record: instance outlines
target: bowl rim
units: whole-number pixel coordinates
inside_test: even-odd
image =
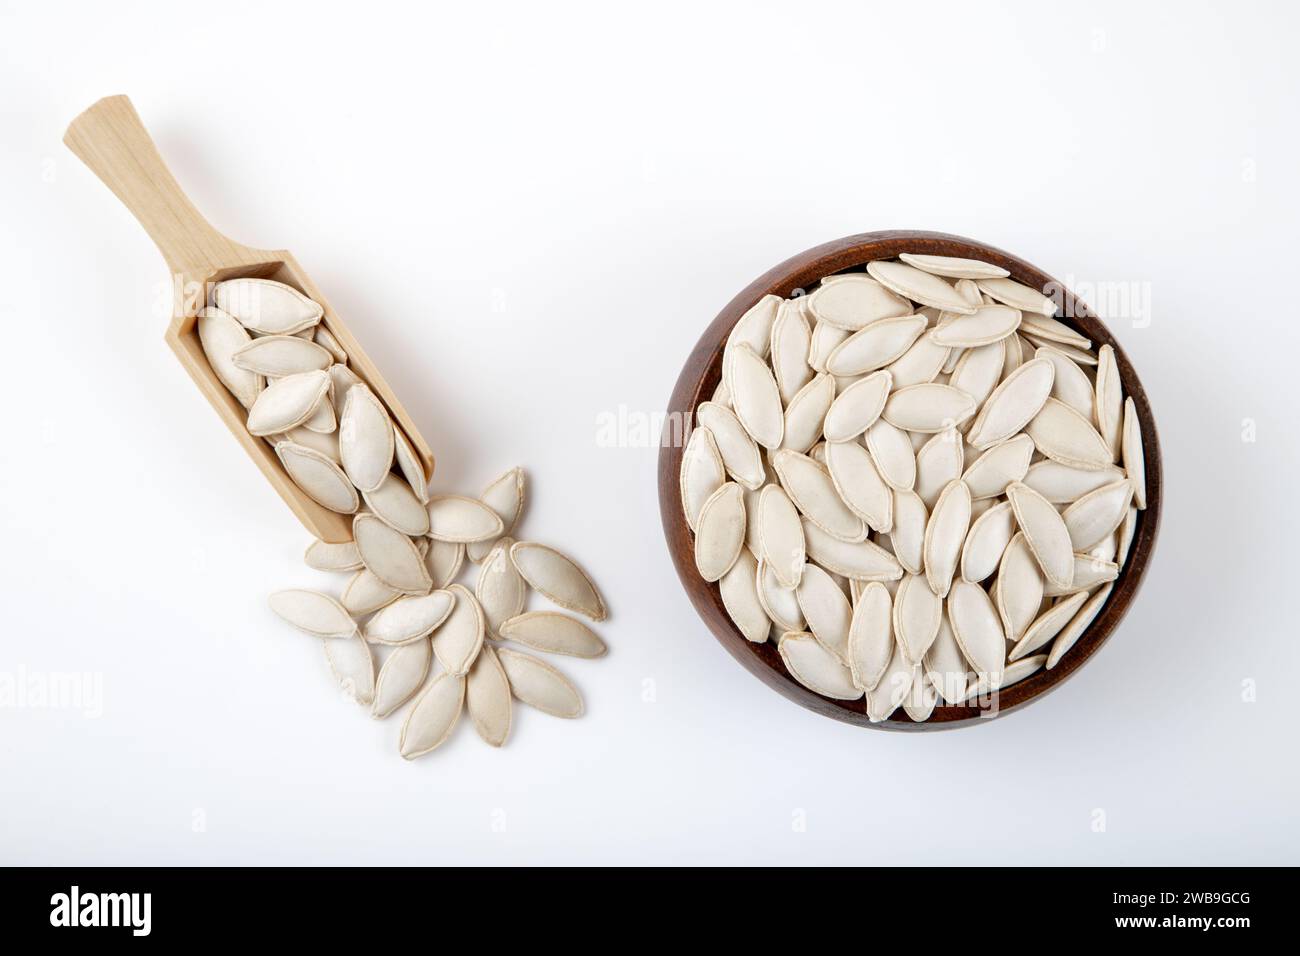
[[[817,713],[860,726],[893,731],[920,731],[958,728],[1000,717],[1043,697],[1073,675],[1105,644],[1129,609],[1145,577],[1158,535],[1162,501],[1162,460],[1155,420],[1147,394],[1130,360],[1105,324],[1063,284],[1023,259],[979,241],[946,233],[912,230],[884,230],[851,235],[812,247],[779,263],[743,288],[717,315],[697,341],[681,371],[668,404],[660,450],[658,482],[661,518],[669,552],[684,589],[705,625],[733,658],[783,696]],[[874,724],[867,720],[864,697],[850,702],[825,698],[791,678],[771,641],[755,644],[744,638],[725,611],[718,584],[703,582],[694,568],[693,537],[684,518],[678,481],[681,459],[699,404],[709,399],[721,378],[721,358],[727,335],[740,317],[766,294],[787,298],[811,287],[827,275],[861,270],[869,260],[896,258],[901,253],[927,254],[981,259],[1006,268],[1013,279],[1048,294],[1058,302],[1057,319],[1085,334],[1096,346],[1112,345],[1126,396],[1133,399],[1141,428],[1147,485],[1147,508],[1140,510],[1130,552],[1101,611],[1068,652],[1052,670],[1045,669],[978,702],[981,706],[937,706],[928,721],[914,723],[900,707],[891,718]]]

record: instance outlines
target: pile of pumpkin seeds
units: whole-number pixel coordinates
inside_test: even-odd
[[[604,655],[606,644],[582,620],[553,610],[526,610],[531,589],[560,607],[598,622],[607,612],[599,591],[578,564],[551,546],[512,538],[525,501],[525,477],[520,467],[500,475],[478,497],[430,493],[421,461],[381,400],[349,366],[347,354],[322,323],[322,307],[289,286],[266,279],[236,279],[214,284],[208,305],[197,317],[200,340],[212,369],[248,413],[248,432],[268,440],[289,475],[306,494],[329,510],[354,516],[352,542],[310,544],[304,559],[313,569],[351,574],[338,597],[312,590],[282,590],[270,596],[271,609],[295,627],[322,640],[329,667],[347,695],[384,719],[413,699],[400,732],[399,750],[408,759],[428,753],[447,740],[465,708],[480,736],[494,747],[505,743],[511,724],[512,697],[554,716],[573,718],[583,713],[582,697],[569,680],[549,663],[506,644],[585,659]],[[479,565],[473,590],[456,580],[473,564]]]
[[[826,698],[863,701],[870,721],[884,721],[901,706],[913,721],[926,721],[938,703],[969,706],[1061,660],[1100,612],[1126,559],[1147,494],[1141,435],[1133,400],[1124,396],[1114,353],[1054,318],[1057,303],[994,265],[970,259],[908,254],[868,263],[865,270],[826,277],[807,296],[765,296],[738,320],[724,348],[722,380],[710,401],[701,403],[682,461],[679,487],[701,577],[716,584],[736,628],[751,642],[774,641],[790,675]]]

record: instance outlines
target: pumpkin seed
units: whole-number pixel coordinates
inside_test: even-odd
[[[232,317],[219,309],[207,306],[199,312],[196,323],[201,345],[210,365],[217,377],[246,410],[251,407],[266,384],[263,376],[242,368],[233,361],[233,355],[253,340],[245,328]]]
[[[1034,346],[1053,344],[1068,356],[1082,364],[1090,364],[1076,356],[1074,351],[1087,352],[1091,347],[1091,341],[1063,323],[1047,316],[1027,312],[1022,315],[1022,323],[1020,331]]]
[[[605,644],[593,631],[580,621],[558,612],[538,611],[518,615],[503,623],[499,629],[502,639],[508,639],[540,651],[582,658],[596,658],[604,655],[607,649]],[[755,598],[754,604],[763,620],[765,633],[767,626],[767,620]],[[751,592],[754,586],[752,556],[749,578]]]
[[[909,265],[926,272],[945,277],[973,280],[983,278],[996,278],[1009,276],[1009,272],[1005,269],[983,261],[966,258],[906,253],[901,253],[898,258]]]
[[[820,321],[834,327],[851,331],[857,331],[872,323],[883,319],[907,315],[911,312],[911,305],[866,274],[858,273],[838,277],[832,282],[823,281],[822,285],[809,296],[808,310]]]
[[[913,672],[911,687],[903,701],[903,707],[909,718],[916,722],[924,722],[931,716],[938,701],[938,696],[933,685],[923,671],[922,667],[916,667]]]
[[[1122,424],[1124,401],[1122,386],[1114,350],[1110,345],[1104,344],[1099,348],[1095,390],[1095,421],[1099,433],[1108,447],[1111,461],[1116,461],[1120,459],[1122,439]]]
[[[329,396],[336,416],[341,418],[347,395],[353,386],[361,383],[361,379],[346,366],[334,363],[327,371],[330,379],[330,387]]]
[[[1123,478],[1125,473],[1113,466],[1105,466],[1095,471],[1071,466],[1047,458],[1030,466],[1023,480],[1024,484],[1036,491],[1053,504],[1070,504],[1089,493]]]
[[[900,262],[877,260],[867,264],[868,274],[890,290],[913,301],[942,310],[962,314],[971,314],[975,310],[953,286],[942,278]]]
[[[359,506],[360,500],[355,489],[337,464],[326,456],[312,449],[286,441],[276,443],[275,452],[282,465],[298,487],[321,506],[338,513],[353,514]]]
[[[510,555],[516,567],[529,586],[559,606],[581,614],[595,621],[604,620],[607,615],[606,607],[597,589],[589,577],[574,561],[553,548],[527,541],[518,541],[511,546]]]
[[[972,583],[981,583],[996,571],[1015,531],[1014,516],[1009,502],[1002,502],[992,507],[973,522],[962,546],[960,565],[962,579]]]
[[[831,572],[853,580],[872,581],[892,581],[902,577],[902,569],[894,555],[870,541],[846,542],[834,538],[805,518],[802,526],[807,548],[807,557]]]
[[[1048,583],[1044,588],[1044,597],[1057,597],[1077,591],[1091,591],[1102,584],[1115,580],[1118,575],[1119,565],[1109,558],[1100,556],[1095,548],[1093,553],[1074,555],[1074,575],[1071,585],[1067,590]],[[1113,543],[1116,537],[1112,535],[1109,540]]]
[[[576,718],[583,713],[583,705],[581,697],[576,689],[559,671],[537,658],[505,648],[498,648],[497,655],[509,682],[511,691],[517,699],[545,713],[561,718]]]
[[[380,609],[402,596],[401,592],[389,587],[371,572],[363,567],[350,580],[339,600],[351,615],[362,616]]]
[[[502,536],[512,534],[524,506],[525,496],[525,475],[522,468],[516,467],[507,471],[489,483],[480,497],[480,501],[496,512],[502,522]],[[466,555],[476,563],[480,562],[488,555],[499,539],[490,537],[479,541],[473,541],[466,544]]]
[[[1127,478],[1084,495],[1066,509],[1062,516],[1075,552],[1085,552],[1113,534],[1119,527],[1125,518],[1132,496],[1133,485]]]
[[[1122,437],[1122,458],[1124,469],[1133,485],[1133,499],[1137,508],[1144,510],[1146,506],[1146,483],[1144,455],[1141,432],[1141,427],[1132,398],[1125,398]]]
[[[291,589],[274,592],[269,599],[271,610],[295,627],[311,635],[324,638],[348,638],[357,631],[356,624],[342,604],[327,595],[318,592],[302,589]]]
[[[257,333],[290,335],[316,325],[323,315],[322,307],[292,287],[272,280],[255,278],[237,278],[216,283],[211,290],[212,305],[238,320],[245,328]]]
[[[881,582],[867,582],[853,608],[849,630],[847,653],[853,684],[868,692],[876,687],[888,666],[895,644],[892,628],[892,597]]]
[[[1092,623],[1108,599],[1113,588],[1113,584],[1107,584],[1087,601],[1056,638],[1046,659],[1046,668],[1050,671],[1064,655],[1077,641]]]
[[[411,698],[426,680],[432,659],[431,645],[428,639],[422,639],[395,648],[388,656],[380,669],[376,683],[371,713],[374,718],[383,719]]]
[[[928,520],[924,537],[923,558],[927,581],[932,591],[940,598],[947,596],[970,524],[971,500],[969,490],[960,479],[954,479],[944,488]],[[908,656],[912,660],[919,663],[920,657]]]
[[[811,332],[800,302],[787,300],[779,307],[777,316],[772,327],[770,352],[772,367],[782,402],[788,403],[812,377],[813,373],[808,361],[811,345]]]
[[[409,441],[400,428],[394,427],[394,456],[399,469],[417,500],[422,503],[426,502],[428,497],[428,480],[423,466]]]
[[[995,601],[1006,639],[1014,643],[1020,639],[1037,616],[1042,603],[1044,583],[1039,567],[1028,544],[1023,531],[1015,534],[1003,554],[998,573]]]
[[[770,344],[772,328],[783,301],[779,296],[768,294],[763,297],[741,316],[728,337],[726,351],[730,352],[736,347],[742,344],[746,345],[761,357],[767,355]],[[724,370],[726,370],[727,359],[724,353]],[[726,377],[729,379],[729,370]]]
[[[946,610],[941,619],[938,634],[924,657],[922,666],[927,676],[943,700],[954,704],[964,699],[967,691],[968,677],[968,665],[963,653],[957,643]]]
[[[881,369],[902,357],[926,329],[924,316],[906,315],[901,317],[880,320],[851,335],[835,347],[827,357],[826,366],[828,372],[838,376],[854,376]]]
[[[329,387],[329,375],[323,371],[314,371],[285,377],[272,383],[259,393],[249,411],[246,427],[250,434],[260,437],[288,431],[306,422],[320,404]]]
[[[346,696],[360,704],[370,705],[374,699],[375,689],[375,673],[373,656],[367,643],[356,633],[342,640],[323,640],[323,649],[331,671]]]
[[[910,491],[914,488],[916,477],[916,459],[909,438],[903,430],[882,419],[873,424],[866,432],[866,445],[882,479],[894,489],[900,491]]]
[[[392,466],[395,452],[394,428],[387,412],[374,394],[363,382],[349,388],[344,403],[339,426],[339,447],[343,468],[359,491],[373,491],[381,484]]]
[[[698,407],[697,414],[700,425],[708,429],[713,437],[727,473],[747,489],[757,489],[765,482],[766,474],[758,447],[733,412],[727,407],[711,402],[705,402]]]
[[[726,480],[725,466],[712,432],[709,428],[701,426],[693,429],[684,452],[679,479],[683,510],[689,527],[693,530],[697,527],[698,515],[704,503]]]
[[[1035,359],[1021,365],[992,392],[970,428],[967,439],[975,448],[983,449],[1012,437],[1034,419],[1048,401],[1054,379],[1055,369],[1051,362],[1044,359]]]
[[[392,645],[405,645],[425,638],[445,622],[452,612],[455,604],[455,596],[448,590],[436,590],[427,595],[401,596],[380,610],[364,627],[363,634],[368,642]]]
[[[1046,659],[1046,654],[1020,660],[1005,667],[998,681],[993,681],[987,677],[981,677],[968,691],[965,700],[969,701],[978,697],[984,697],[1005,689],[1023,680],[1041,668]]]
[[[1080,366],[1055,347],[1044,346],[1038,348],[1035,353],[1035,358],[1045,359],[1053,363],[1055,373],[1051,396],[1073,408],[1085,416],[1091,415],[1094,402],[1094,393],[1093,384]]]
[[[933,382],[944,366],[953,350],[935,343],[929,335],[921,335],[913,343],[898,359],[886,366],[885,371],[890,373],[894,388],[901,388],[913,385]]]
[[[423,536],[430,530],[429,517],[426,508],[403,479],[395,474],[389,473],[375,490],[364,493],[363,498],[373,513],[396,530],[410,536]]]
[[[835,699],[854,700],[863,696],[863,691],[854,685],[852,673],[847,665],[835,654],[808,633],[788,632],[783,634],[778,643],[778,651],[789,673],[804,686],[818,694]]]
[[[1007,277],[995,278],[978,277],[977,282],[980,290],[999,302],[1023,312],[1035,312],[1048,317],[1053,316],[1057,310],[1056,302],[1038,291]]]
[[[961,476],[964,462],[963,443],[960,433],[951,428],[936,434],[923,445],[916,455],[917,473],[916,492],[929,509],[933,508],[944,488],[953,480]]]
[[[327,369],[333,362],[332,356],[322,347],[294,336],[278,335],[268,335],[253,340],[230,355],[231,361],[238,367],[257,374],[277,378],[289,375]]]
[[[1136,532],[1137,508],[1130,507],[1127,517],[1118,534],[1117,553],[1116,561],[1121,568],[1126,561],[1130,547]]]
[[[1038,413],[1025,428],[1039,452],[1057,462],[1086,470],[1098,470],[1112,467],[1112,459],[1105,441],[1089,421],[1074,409],[1054,399],[1048,398]]]
[[[319,433],[300,426],[278,436],[271,436],[266,439],[273,447],[281,441],[287,441],[297,445],[309,448],[325,456],[336,464],[342,464],[338,449],[337,435],[333,433]]]
[[[836,387],[836,380],[831,375],[819,374],[805,385],[793,398],[785,412],[784,431],[781,447],[798,452],[806,452],[821,439],[826,415],[834,400]]]
[[[968,315],[958,315],[946,324],[941,324],[927,334],[937,344],[949,347],[971,348],[999,342],[1016,331],[1020,324],[1021,316],[1017,309],[999,305],[980,306]]]
[[[1047,580],[1060,587],[1069,588],[1073,577],[1073,552],[1069,532],[1062,517],[1044,497],[1018,481],[1008,486],[1007,495],[1026,541]]]
[[[767,563],[782,586],[789,588],[797,588],[805,563],[805,545],[803,528],[794,505],[785,491],[780,486],[768,485],[760,493],[758,517],[761,559]]]
[[[1005,366],[1004,355],[1006,344],[1001,341],[990,344],[966,349],[949,378],[948,384],[970,394],[978,406],[983,405],[999,383]]]
[[[735,412],[745,429],[757,443],[768,449],[779,448],[783,437],[784,417],[780,393],[772,371],[753,349],[742,343],[736,347],[732,361],[731,377],[729,382]]]
[[[827,443],[826,448],[826,466],[835,488],[848,508],[877,532],[886,533],[892,529],[893,493],[880,476],[867,449],[855,441],[839,443]]]
[[[337,363],[346,364],[349,357],[334,335],[321,323],[314,328],[312,338],[315,343],[325,349],[331,356],[333,361]]]
[[[827,373],[827,362],[831,353],[851,335],[849,331],[837,328],[825,322],[818,321],[813,327],[809,358],[809,365],[816,373]]]
[[[852,440],[867,430],[879,417],[892,386],[892,378],[888,371],[879,371],[860,379],[843,391],[836,397],[825,415],[824,434],[828,442],[843,442]]]
[[[1005,636],[1002,623],[988,595],[979,585],[958,579],[953,585],[947,601],[947,613],[956,642],[978,676],[988,678],[993,684],[1001,679],[1005,657]]]
[[[428,753],[440,746],[449,738],[463,708],[466,681],[464,676],[442,671],[436,675],[421,694],[409,712],[402,728],[399,743],[400,755],[406,759],[413,759]]]
[[[431,539],[426,539],[430,545],[425,557],[426,566],[430,574],[433,588],[442,589],[455,580],[463,566],[466,553],[466,545],[458,542],[448,542]]]
[[[461,584],[451,584],[447,590],[454,598],[453,608],[432,637],[432,650],[445,671],[458,675],[466,674],[483,646],[486,624],[483,609],[472,593]]]
[[[795,588],[782,585],[770,567],[764,562],[759,562],[756,573],[756,587],[759,600],[765,612],[777,628],[783,632],[787,630],[802,630],[805,624],[795,593]]]
[[[914,492],[894,490],[893,523],[890,533],[890,539],[895,556],[902,567],[912,574],[922,574],[924,565],[924,538],[929,515],[922,500]]]
[[[760,600],[758,592],[758,569],[756,560],[747,548],[742,548],[733,565],[719,581],[720,595],[730,618],[744,637],[754,643],[765,643],[770,627],[769,617]],[[508,621],[507,628],[513,623]]]
[[[921,433],[936,433],[961,423],[975,412],[975,400],[968,393],[944,384],[930,383],[911,386],[895,391],[889,396],[882,413],[883,419],[898,428]]]
[[[919,575],[911,574],[902,577],[893,601],[893,628],[905,660],[911,665],[918,665],[937,635],[943,608],[943,601],[928,585],[925,579]]]
[[[430,538],[452,542],[468,543],[499,538],[504,532],[504,523],[495,510],[477,499],[456,495],[438,495],[429,497],[426,510],[429,521],[427,533]]]
[[[784,489],[799,510],[829,535],[843,541],[860,541],[866,538],[867,529],[861,518],[852,512],[840,497],[827,470],[807,456],[783,449],[772,455],[772,463]]]
[[[869,721],[876,723],[888,719],[904,701],[911,689],[918,667],[908,663],[900,645],[896,640],[888,667],[874,689],[866,694],[866,710]]]
[[[816,564],[806,565],[800,584],[796,589],[796,597],[809,630],[819,642],[844,662],[848,662],[849,629],[853,611],[845,594],[830,576]]]
[[[1004,494],[1007,486],[1014,481],[1027,480],[1034,447],[1031,439],[1024,435],[1017,435],[990,446],[967,467],[962,477],[970,490],[973,500],[989,499]]]
[[[509,548],[513,543],[513,539],[503,536],[482,564],[476,586],[475,593],[484,614],[488,636],[499,637],[501,627],[505,622],[522,614],[527,599],[527,585],[519,574],[509,556]]]
[[[314,569],[324,571],[350,571],[359,569],[363,566],[353,542],[331,543],[315,540],[308,547],[304,555],[305,564]]]
[[[366,568],[388,586],[403,593],[420,594],[428,593],[432,586],[432,580],[416,547],[407,536],[395,530],[374,515],[363,513],[353,519],[353,535],[360,556]]]
[[[312,413],[302,424],[301,429],[324,435],[329,435],[335,432],[337,427],[337,421],[332,404],[326,396],[319,402]]]
[[[490,745],[496,747],[502,746],[508,736],[511,724],[511,693],[508,679],[493,648],[485,645],[471,668],[466,681],[466,705],[475,728],[481,738]]]
[[[1009,653],[1008,662],[1014,662],[1049,642],[1062,630],[1088,598],[1087,591],[1080,591],[1066,597],[1043,612],[1031,625]]]

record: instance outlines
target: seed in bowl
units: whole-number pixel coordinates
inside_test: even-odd
[[[702,577],[719,585],[725,610],[750,642],[774,641],[790,676],[819,695],[841,700],[861,699],[871,722],[886,720],[901,706],[913,721],[926,721],[939,703],[957,707],[1057,665],[1099,613],[1124,564],[1147,493],[1140,425],[1132,399],[1125,395],[1115,353],[1054,318],[1056,302],[992,264],[972,259],[907,254],[823,279],[804,297],[765,296],[743,316],[726,340],[719,388],[700,406],[681,466],[681,494]]]

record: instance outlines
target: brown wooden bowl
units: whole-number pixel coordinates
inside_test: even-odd
[[[731,655],[773,689],[810,710],[845,722],[887,730],[918,731],[961,727],[1017,710],[1047,693],[1079,669],[1107,641],[1135,598],[1154,550],[1161,512],[1162,470],[1158,436],[1150,404],[1136,372],[1110,330],[1064,286],[1030,264],[1006,252],[972,240],[940,233],[899,230],[864,233],[829,242],[794,256],[762,275],[733,298],[703,333],[686,362],[669,401],[665,438],[659,460],[659,494],[661,515],[669,551],[686,592],[708,628]],[[826,698],[809,690],[789,676],[773,643],[751,644],[734,626],[723,605],[718,585],[705,582],[695,569],[693,536],[683,514],[678,477],[685,443],[699,403],[709,399],[720,380],[723,349],[728,334],[740,317],[766,293],[788,298],[797,290],[812,288],[823,276],[861,270],[869,260],[897,257],[900,253],[930,254],[981,259],[1008,269],[1012,278],[1030,287],[1047,291],[1058,303],[1058,319],[1073,327],[1097,344],[1109,344],[1114,348],[1125,394],[1135,402],[1144,446],[1148,505],[1140,514],[1130,552],[1107,601],[1097,618],[1052,670],[1042,670],[995,695],[996,706],[939,706],[926,722],[913,722],[900,707],[889,720],[873,724],[867,720],[864,699],[845,701]]]

